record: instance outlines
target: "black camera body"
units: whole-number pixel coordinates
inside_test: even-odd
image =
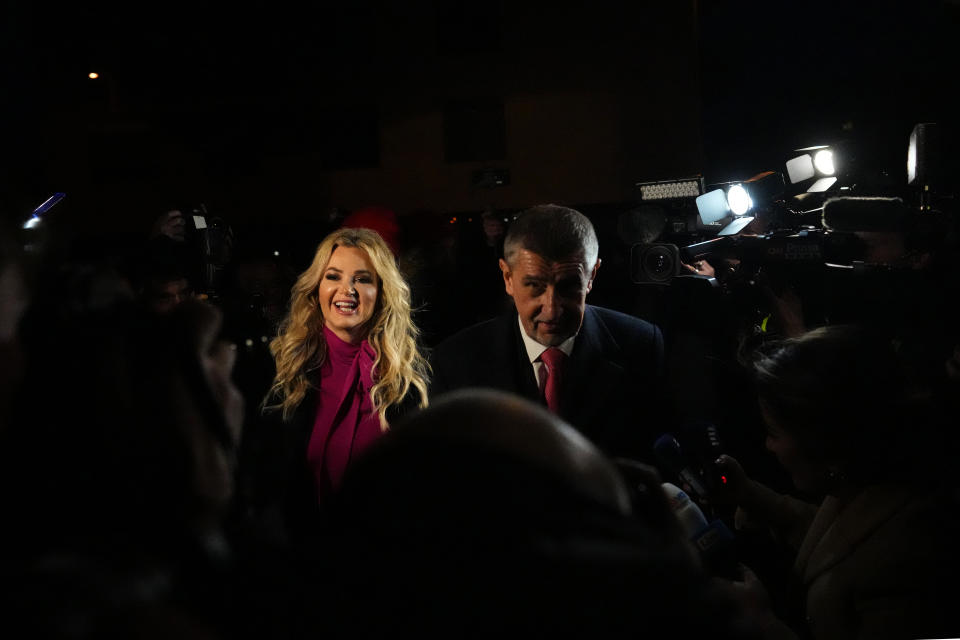
[[[201,204],[180,209],[185,221],[185,240],[194,256],[197,274],[194,288],[197,292],[210,298],[217,298],[221,285],[222,273],[232,258],[234,236],[232,228],[220,217],[210,216],[205,205]]]
[[[742,263],[754,265],[793,265],[819,266],[824,264],[851,265],[864,257],[865,244],[854,233],[835,233],[819,228],[804,228],[759,235],[739,235],[718,237],[677,249],[684,262],[691,263],[700,259],[706,260],[715,266],[723,260],[736,260]]]

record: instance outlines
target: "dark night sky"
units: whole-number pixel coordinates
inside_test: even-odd
[[[960,34],[957,3],[933,1],[856,3],[811,1],[802,3],[702,2],[702,34],[704,114],[703,132],[710,173],[727,166],[731,179],[743,179],[752,171],[778,168],[762,164],[775,157],[777,151],[849,139],[855,141],[861,160],[899,172],[904,170],[908,137],[913,124],[923,121],[945,121],[956,116],[957,101],[952,84],[958,68],[955,41]]]
[[[13,198],[47,192],[43,171],[55,149],[44,148],[35,126],[47,110],[108,98],[109,80],[93,87],[84,77],[87,70],[96,67],[114,78],[125,106],[166,122],[170,129],[195,138],[197,145],[214,146],[228,140],[252,113],[294,127],[303,114],[297,105],[309,105],[318,86],[352,95],[386,90],[403,91],[396,60],[414,61],[429,49],[429,44],[405,37],[407,22],[421,19],[430,3],[365,2],[305,8],[299,3],[275,2],[250,5],[191,2],[141,4],[116,2],[53,4],[9,2],[0,32],[5,60],[3,110],[5,148],[3,193]],[[698,3],[702,117],[701,128],[707,182],[744,178],[783,162],[790,149],[852,136],[863,146],[862,156],[900,172],[912,123],[951,117],[958,107],[950,86],[956,76],[958,4],[944,0],[863,3],[845,2],[768,3],[750,0]],[[495,24],[502,4],[494,2],[469,12],[475,26],[480,17]],[[615,35],[644,38],[644,3],[636,3],[637,31],[621,25]],[[591,33],[610,38],[610,31],[586,28],[581,34],[564,34],[578,47],[589,51]],[[576,10],[596,12],[594,22],[603,21],[602,2],[590,2]],[[451,41],[470,41],[453,31]],[[377,86],[357,86],[356,77]],[[253,144],[244,153],[263,152]]]

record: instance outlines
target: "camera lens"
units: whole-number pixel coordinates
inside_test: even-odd
[[[646,283],[662,285],[670,284],[674,277],[679,274],[680,257],[678,246],[668,243],[656,243],[648,244],[638,243],[631,246],[630,261],[630,272],[632,281],[636,283]]]
[[[644,272],[652,281],[663,282],[671,279],[676,271],[676,262],[674,257],[667,248],[660,246],[652,246],[644,254],[642,260],[642,267]]]

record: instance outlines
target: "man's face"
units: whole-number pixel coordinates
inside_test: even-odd
[[[528,336],[544,346],[557,346],[576,333],[580,328],[585,310],[586,296],[590,291],[600,263],[599,259],[591,271],[587,271],[582,251],[556,262],[550,261],[535,253],[521,248],[515,255],[512,266],[501,258],[500,263],[507,293],[512,296],[524,329]]]
[[[156,283],[151,297],[150,304],[154,311],[161,313],[166,313],[170,311],[180,303],[192,296],[190,289],[189,281],[185,278],[166,280]]]

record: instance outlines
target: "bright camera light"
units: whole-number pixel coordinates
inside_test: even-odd
[[[729,212],[729,208],[726,196],[722,189],[714,189],[696,198],[695,202],[701,219],[704,224],[712,224],[717,222],[728,216]]]
[[[836,173],[833,151],[828,145],[819,145],[795,150],[795,152],[801,154],[787,161],[786,166],[787,173],[791,183],[794,184],[808,180],[818,175],[823,176],[830,176]]]
[[[735,184],[728,189],[727,196],[727,201],[732,213],[737,216],[744,215],[754,205],[746,189],[741,184]]]
[[[907,170],[907,178],[908,184],[912,184],[916,178],[917,174],[917,159],[916,138],[916,134],[915,132],[911,134],[910,142],[908,147]]]
[[[785,163],[790,183],[795,184],[813,177],[815,173],[812,157],[808,154],[804,154],[791,159]]]
[[[825,175],[833,175],[835,172],[835,168],[833,158],[833,152],[828,149],[824,149],[817,152],[814,156],[813,161],[814,165],[819,172]]]

